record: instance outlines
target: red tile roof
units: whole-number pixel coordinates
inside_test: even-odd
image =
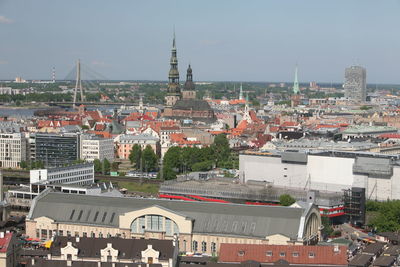
[[[334,246],[314,246],[292,245],[269,245],[247,244],[221,244],[219,261],[224,262],[241,262],[251,260],[257,261],[261,263],[273,263],[283,259],[291,264],[314,264],[337,265],[347,265],[347,250],[346,246],[338,246],[336,252]],[[314,256],[310,256],[311,252]]]
[[[299,124],[296,122],[288,121],[286,121],[282,123],[281,127],[297,127]]]
[[[0,253],[6,253],[8,249],[9,244],[12,239],[13,234],[11,233],[5,233],[4,236],[4,238],[0,238]]]

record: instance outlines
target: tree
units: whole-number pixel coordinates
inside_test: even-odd
[[[105,174],[109,174],[111,167],[111,165],[109,161],[105,158],[103,161],[102,166],[102,174],[105,175]]]
[[[135,144],[132,148],[129,155],[129,159],[131,163],[131,164],[135,164],[135,168],[138,169],[142,167],[141,164],[142,151],[140,146],[137,144]]]
[[[94,165],[94,172],[97,173],[101,173],[102,171],[102,162],[98,159],[96,159],[93,161]]]
[[[176,179],[176,177],[177,173],[170,167],[169,168],[168,166],[163,168],[163,179],[166,180],[171,180]]]
[[[25,169],[29,168],[28,167],[28,165],[26,161],[21,161],[20,166],[20,168]]]
[[[225,134],[220,134],[215,137],[214,142],[212,146],[213,152],[214,150],[214,155],[216,162],[217,167],[219,167],[220,162],[226,160],[230,155],[230,151],[229,142]]]
[[[172,146],[174,147],[170,147],[164,156],[163,163],[164,167],[169,167],[172,169],[180,169],[181,165],[181,155],[180,157],[181,152],[181,148],[177,146]]]
[[[283,206],[289,206],[296,202],[294,198],[288,194],[282,194],[279,199],[280,200],[280,204]]]
[[[212,169],[213,165],[213,161],[209,161],[211,160],[208,161],[198,162],[192,165],[192,171],[208,171]]]
[[[112,162],[111,166],[111,170],[115,172],[118,171],[119,167],[119,163],[114,161],[115,162]]]
[[[156,170],[158,161],[158,158],[154,151],[150,145],[147,145],[143,151],[142,154],[143,160],[143,166],[145,171],[147,172]]]

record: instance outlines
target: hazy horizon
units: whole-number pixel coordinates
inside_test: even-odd
[[[254,82],[283,81],[289,83],[293,80],[295,64],[299,65],[299,81],[303,83],[314,81],[321,83],[342,83],[344,78],[344,68],[357,63],[367,69],[367,83],[372,84],[399,84],[398,70],[400,37],[397,33],[399,26],[400,0],[375,1],[371,0],[338,0],[334,1],[304,0],[256,0],[252,1],[226,0],[215,1],[153,0],[144,1],[122,0],[115,2],[101,0],[71,1],[37,0],[1,0],[0,5],[0,33],[4,37],[0,46],[0,80],[13,80],[17,75],[28,80],[51,79],[52,67],[56,68],[57,79],[64,79],[74,66],[74,62],[79,58],[92,69],[112,80],[167,80],[169,61],[174,25],[176,34],[180,77],[181,81],[185,81],[187,64],[191,63],[195,81],[212,81],[217,82],[240,81]]]

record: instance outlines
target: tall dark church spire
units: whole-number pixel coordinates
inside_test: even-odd
[[[168,89],[168,93],[180,93],[179,84],[179,77],[178,64],[177,53],[175,37],[175,31],[174,33],[173,42],[172,46],[170,64],[169,78]]]
[[[193,82],[193,78],[192,69],[190,65],[190,63],[187,70],[187,72],[186,81],[184,86],[184,90],[195,90],[195,86]]]

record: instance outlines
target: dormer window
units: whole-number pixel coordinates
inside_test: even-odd
[[[245,255],[245,251],[241,250],[239,251],[238,252],[238,256],[244,256]]]

